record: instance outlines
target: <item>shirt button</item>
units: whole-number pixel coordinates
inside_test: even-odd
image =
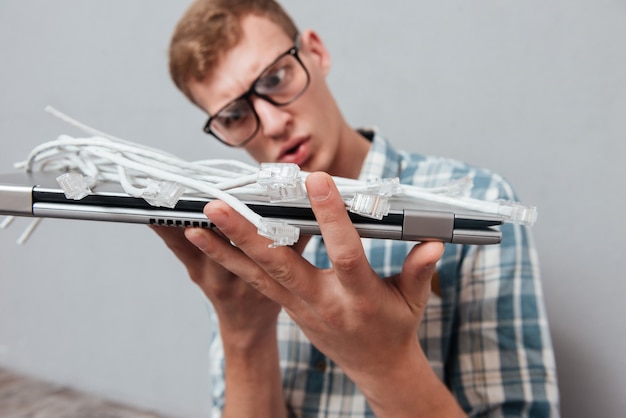
[[[326,371],[327,367],[327,362],[323,360],[319,360],[315,365],[315,370],[321,373],[323,373]]]

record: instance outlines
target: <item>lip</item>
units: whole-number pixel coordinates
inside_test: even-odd
[[[310,157],[311,153],[310,142],[309,138],[298,138],[290,141],[281,147],[279,154],[278,161],[282,163],[293,163],[301,167]]]

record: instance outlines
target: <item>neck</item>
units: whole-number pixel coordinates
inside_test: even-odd
[[[358,132],[350,127],[346,125],[342,131],[335,160],[329,174],[336,176],[355,179],[359,177],[361,169],[371,145],[371,143]]]

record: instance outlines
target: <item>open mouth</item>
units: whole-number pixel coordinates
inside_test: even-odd
[[[309,151],[307,145],[309,141],[303,140],[295,144],[290,148],[284,150],[279,159],[280,162],[289,163],[293,163],[298,165],[302,165],[309,157]]]
[[[297,144],[293,147],[287,150],[284,154],[286,156],[290,155],[291,154],[295,154],[298,150],[301,145],[301,143]]]

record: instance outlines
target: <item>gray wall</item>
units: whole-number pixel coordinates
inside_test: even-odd
[[[317,28],[335,58],[329,81],[353,125],[378,125],[400,148],[455,157],[498,170],[515,185],[523,201],[537,205],[541,215],[534,229],[542,260],[545,292],[560,374],[564,417],[619,417],[626,408],[626,379],[623,284],[625,223],[622,217],[626,116],[626,2],[614,0],[570,0],[509,2],[452,0],[447,2],[350,0],[305,2],[284,0],[302,27]],[[45,220],[25,247],[13,243],[28,222],[21,219],[0,234],[0,365],[180,417],[206,417],[208,409],[207,346],[208,325],[205,302],[179,265],[147,227],[54,220]],[[166,47],[172,28],[189,1],[35,1],[1,0],[0,5],[0,142],[0,171],[6,171],[35,146],[62,133],[81,134],[43,112],[45,105],[53,105],[86,123],[123,138],[161,148],[187,158],[244,157],[212,142],[199,131],[204,117],[170,86],[166,69]]]

